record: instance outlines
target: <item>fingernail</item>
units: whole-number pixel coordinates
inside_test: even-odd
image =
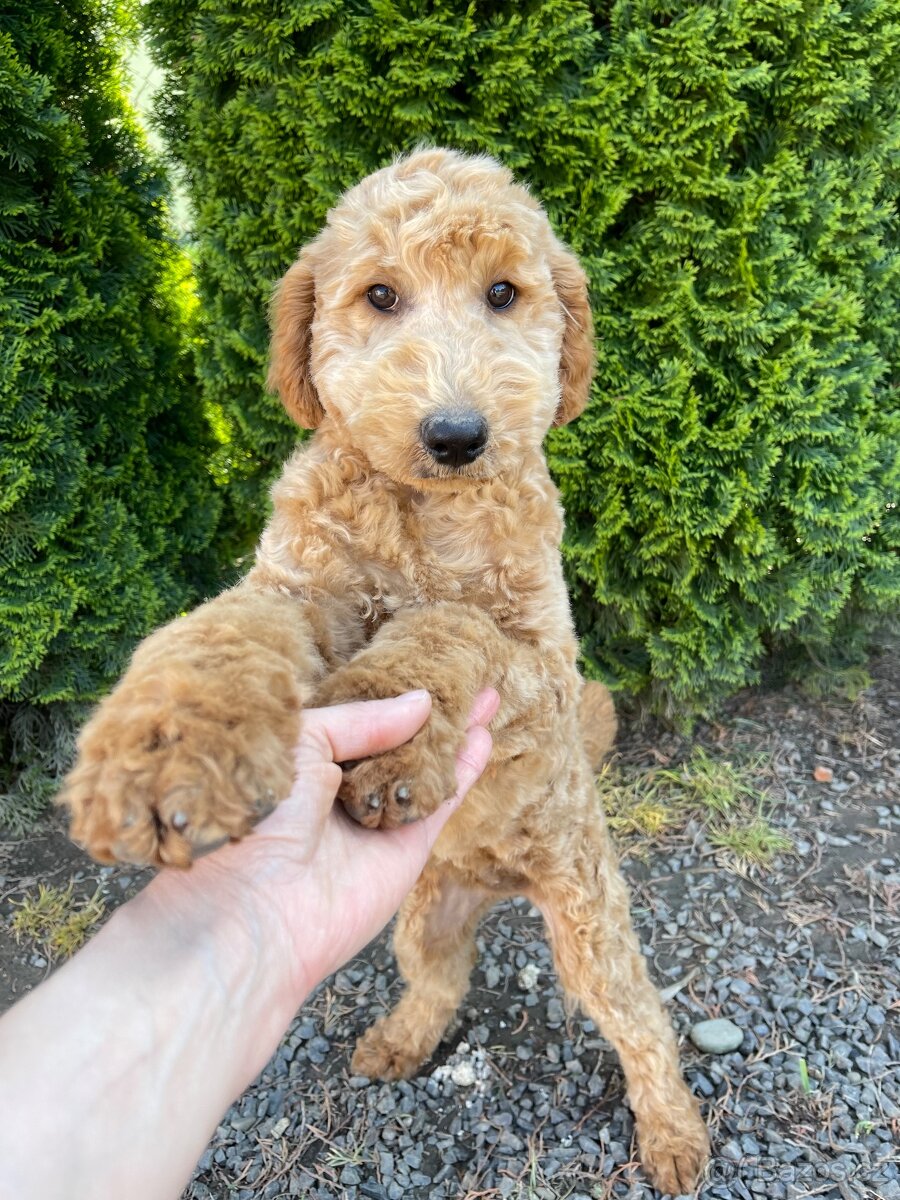
[[[404,693],[397,697],[398,699],[418,701],[424,698],[430,697],[430,693],[425,689],[418,689]]]

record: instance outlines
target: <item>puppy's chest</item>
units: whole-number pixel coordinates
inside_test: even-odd
[[[545,627],[548,606],[562,581],[552,529],[528,528],[511,513],[500,512],[494,521],[484,516],[467,520],[460,513],[436,514],[412,512],[404,519],[404,536],[393,545],[393,553],[372,554],[367,563],[376,611],[382,620],[402,608],[444,601],[470,602],[490,612],[501,627],[522,634]]]

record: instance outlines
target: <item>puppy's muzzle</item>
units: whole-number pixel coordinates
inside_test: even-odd
[[[421,442],[433,459],[440,465],[457,469],[473,462],[484,452],[488,439],[488,424],[476,410],[439,412],[425,419],[420,426]]]

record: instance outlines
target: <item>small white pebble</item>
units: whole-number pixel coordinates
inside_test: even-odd
[[[519,971],[518,978],[519,983],[522,989],[527,992],[533,992],[540,975],[540,969],[535,963],[528,963]]]
[[[462,1087],[468,1087],[473,1086],[476,1080],[476,1076],[473,1066],[468,1062],[463,1062],[456,1065],[452,1068],[450,1077],[455,1085]]]

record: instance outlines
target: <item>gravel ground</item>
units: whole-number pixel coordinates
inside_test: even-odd
[[[743,692],[717,723],[704,726],[689,740],[648,726],[626,730],[619,749],[619,769],[632,775],[684,761],[700,743],[714,759],[749,764],[772,805],[771,822],[793,845],[764,868],[748,868],[711,845],[698,819],[656,841],[622,843],[638,932],[681,1037],[684,1070],[713,1131],[714,1156],[700,1195],[708,1200],[822,1197],[900,1200],[900,1047],[898,977],[900,938],[900,655],[895,648],[874,660],[874,683],[855,703],[813,702],[795,690]],[[304,1008],[262,1076],[221,1121],[184,1200],[281,1200],[286,1197],[399,1200],[641,1197],[654,1195],[640,1173],[619,1063],[591,1022],[565,1010],[537,913],[523,900],[499,905],[482,925],[472,991],[433,1060],[412,1081],[384,1085],[351,1076],[348,1061],[355,1038],[396,999],[400,987],[386,936],[321,987]],[[725,1017],[743,1034],[736,1051],[704,1054],[689,1039],[694,1024]],[[100,876],[111,897],[129,894],[141,881],[109,869]],[[0,847],[0,872],[16,891],[16,859]],[[18,992],[11,964],[28,956],[7,947],[5,987]],[[97,878],[81,862],[85,887]]]

